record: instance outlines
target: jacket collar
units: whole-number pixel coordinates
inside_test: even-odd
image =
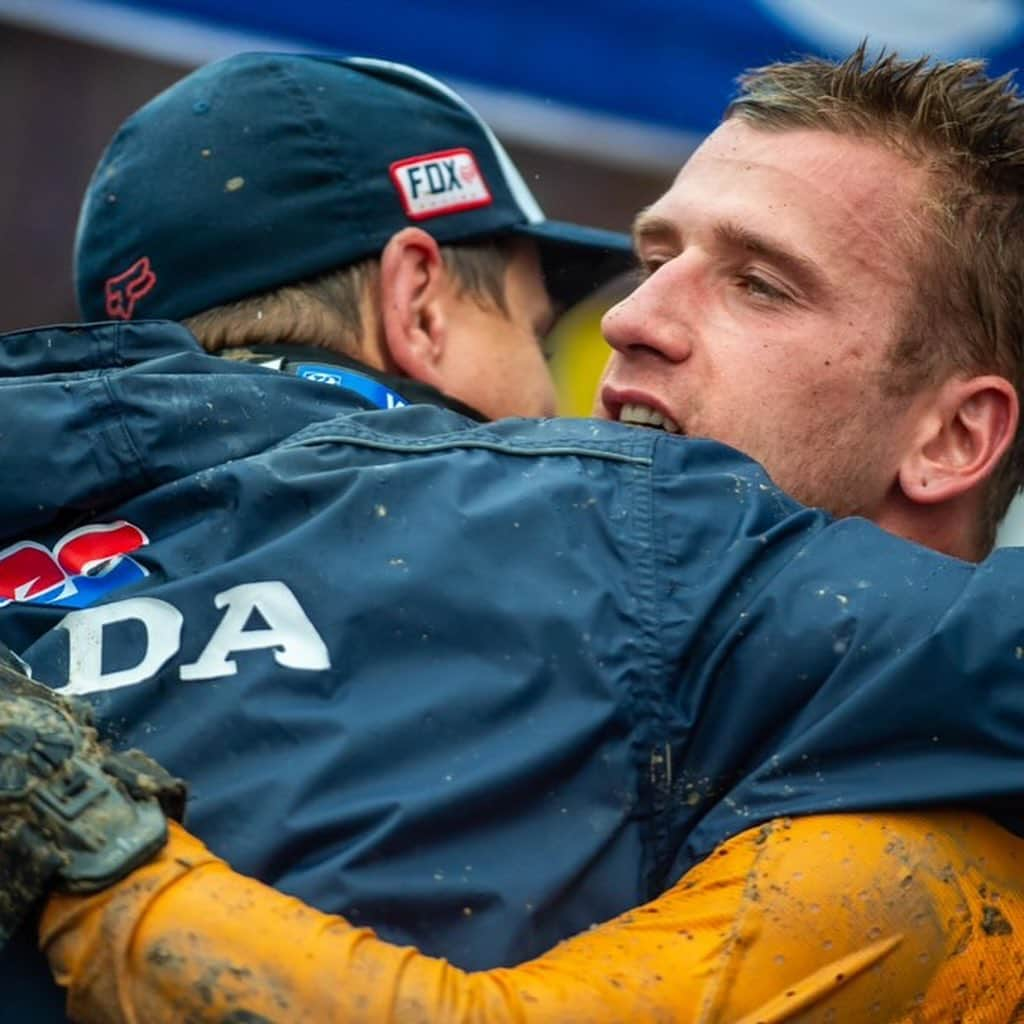
[[[472,407],[449,395],[425,383],[409,378],[382,372],[346,355],[320,347],[283,343],[251,346],[248,350],[257,357],[254,361],[294,375],[299,375],[300,367],[307,367],[311,364],[348,370],[377,382],[390,392],[413,404],[429,404],[446,408],[479,422],[486,422],[486,417]]]

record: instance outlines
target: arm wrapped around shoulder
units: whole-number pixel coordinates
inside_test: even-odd
[[[446,962],[380,941],[372,934],[237,874],[173,823],[167,848],[116,886],[90,897],[52,897],[42,920],[41,941],[60,983],[69,986],[69,1011],[77,1020],[112,1022],[226,1021],[395,1022],[693,1022],[697,1024],[746,1024],[795,1020],[808,1011],[838,1020],[949,1019],[950,1008],[980,1023],[1010,1019],[1019,991],[992,978],[1014,979],[1024,921],[1020,866],[1024,844],[982,817],[943,812],[923,815],[844,815],[773,821],[730,840],[654,902],[576,937],[522,966],[467,974]]]

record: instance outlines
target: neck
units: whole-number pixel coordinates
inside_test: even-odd
[[[971,562],[981,561],[985,554],[980,538],[980,511],[973,500],[968,500],[968,495],[934,505],[916,505],[907,501],[903,507],[892,507],[884,509],[873,518],[877,525],[889,532],[944,554]]]

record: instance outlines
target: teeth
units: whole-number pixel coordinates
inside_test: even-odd
[[[645,405],[637,403],[628,403],[623,405],[619,413],[619,421],[628,424],[660,429],[670,433],[680,433],[680,428],[675,422],[657,410]]]

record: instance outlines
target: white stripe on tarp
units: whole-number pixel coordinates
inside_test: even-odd
[[[31,28],[46,29],[74,38],[165,61],[194,66],[247,50],[297,51],[310,49],[311,43],[301,44],[294,40],[229,29],[179,15],[150,11],[143,11],[98,0],[0,0],[0,18]]]
[[[0,20],[172,63],[195,66],[245,51],[323,52],[323,42],[234,30],[185,16],[134,9],[98,0],[0,0]],[[676,170],[699,142],[702,136],[597,113],[570,105],[449,78],[471,111],[481,111],[487,123],[508,139],[627,168],[670,172]],[[495,150],[507,161],[507,155],[499,143]]]
[[[488,123],[508,141],[528,144],[571,156],[586,157],[605,164],[633,170],[656,171],[661,174],[674,174],[703,140],[704,134],[663,128],[611,115],[606,115],[520,93],[494,90],[461,80],[451,78],[451,83],[465,99],[484,115]]]

